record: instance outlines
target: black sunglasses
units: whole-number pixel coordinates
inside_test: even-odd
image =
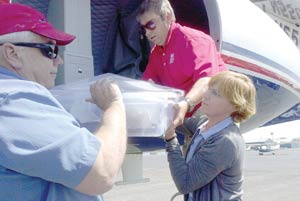
[[[44,43],[31,43],[20,42],[16,43],[10,43],[16,46],[20,46],[27,47],[36,48],[40,49],[41,53],[45,56],[53,60],[54,59],[56,59],[58,55],[59,49],[57,45]],[[1,43],[0,45],[2,45],[5,43]]]
[[[156,25],[154,21],[152,20],[149,21],[145,24],[140,26],[144,29],[152,30],[156,29]]]

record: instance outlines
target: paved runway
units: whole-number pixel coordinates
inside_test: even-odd
[[[277,150],[275,155],[268,154],[261,156],[259,156],[257,151],[246,151],[245,170],[244,193],[244,201],[300,201],[300,149],[283,149],[281,150]],[[143,177],[150,180],[147,182],[143,181],[137,184],[115,185],[113,189],[104,195],[105,201],[169,201],[173,195],[177,192],[172,180],[169,170],[165,152],[161,151],[159,152],[155,152],[145,153],[143,156]],[[173,201],[183,201],[182,196],[178,196]],[[122,181],[122,174],[120,172],[117,181]]]

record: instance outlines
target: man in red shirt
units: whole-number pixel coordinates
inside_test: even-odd
[[[210,36],[198,30],[183,26],[175,22],[176,21],[173,9],[168,0],[145,0],[141,5],[137,18],[144,29],[147,37],[154,45],[150,55],[148,64],[144,73],[142,79],[147,80],[151,80],[155,83],[184,90],[186,94],[185,100],[178,103],[177,108],[177,115],[174,122],[178,122],[183,123],[185,117],[191,117],[200,106],[203,95],[207,88],[210,77],[221,71],[227,70],[227,68],[222,60],[213,40]]]

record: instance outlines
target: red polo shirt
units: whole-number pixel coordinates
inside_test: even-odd
[[[222,60],[213,40],[210,36],[198,30],[183,26],[177,23],[172,23],[167,38],[166,43],[164,47],[155,45],[152,50],[150,55],[148,64],[142,78],[145,80],[152,79],[155,83],[167,86],[184,90],[186,94],[198,79],[204,77],[210,77],[221,71],[227,70],[227,68]]]

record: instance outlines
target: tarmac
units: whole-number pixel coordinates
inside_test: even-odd
[[[300,148],[294,149],[284,149],[276,150],[274,155],[267,153],[261,156],[255,150],[246,151],[244,176],[245,175],[243,187],[244,191],[243,201],[300,201]],[[115,185],[112,190],[104,194],[104,201],[170,201],[171,197],[177,192],[176,187],[171,177],[168,165],[166,153],[162,150],[160,151],[144,153],[142,157],[143,159],[141,175],[141,179],[136,183],[131,183],[131,181],[124,181],[122,175],[122,171],[120,171]],[[178,195],[173,201],[183,201],[182,195]]]

